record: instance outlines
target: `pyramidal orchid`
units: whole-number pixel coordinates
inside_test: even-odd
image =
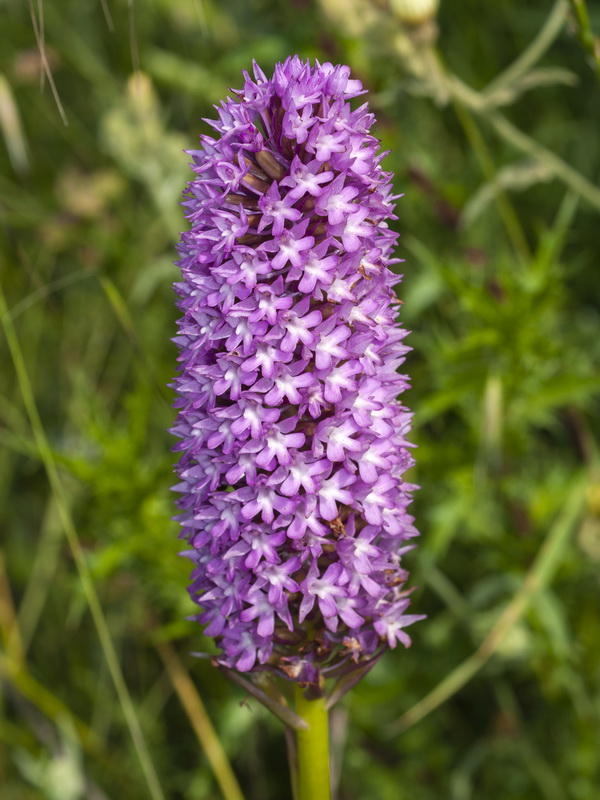
[[[181,368],[176,383],[178,417],[173,431],[179,440],[179,517],[194,566],[189,591],[200,609],[197,619],[221,649],[216,662],[238,672],[270,671],[298,684],[305,699],[322,695],[325,678],[368,668],[386,648],[411,644],[405,628],[421,616],[407,614],[410,601],[401,560],[416,532],[407,510],[414,487],[402,478],[413,462],[407,437],[412,416],[398,399],[409,383],[398,371],[409,348],[404,343],[406,332],[396,320],[398,276],[390,270],[397,236],[387,225],[395,217],[390,173],[384,171],[378,141],[370,132],[374,119],[366,106],[348,102],[364,92],[347,67],[305,62],[295,56],[276,66],[271,80],[255,65],[253,78],[244,72],[244,87],[217,108],[216,136],[201,136],[201,148],[191,152],[195,176],[186,189],[184,207],[192,228],[182,235],[179,246],[182,281],[175,286],[182,315],[176,340]]]

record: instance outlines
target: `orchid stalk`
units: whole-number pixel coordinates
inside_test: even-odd
[[[372,666],[386,649],[411,644],[405,628],[422,616],[407,613],[410,601],[401,560],[416,532],[408,509],[414,487],[402,477],[413,461],[408,440],[412,414],[397,400],[409,382],[398,370],[406,357],[405,331],[395,318],[399,303],[393,288],[401,278],[390,270],[397,236],[387,225],[395,216],[390,174],[381,168],[383,154],[370,130],[375,119],[365,103],[353,109],[349,101],[364,92],[347,67],[305,62],[294,56],[277,65],[269,80],[256,64],[241,89],[217,107],[218,119],[209,122],[218,136],[201,136],[201,149],[190,152],[195,176],[186,189],[184,205],[192,229],[182,234],[179,247],[182,281],[175,285],[182,314],[177,335],[180,369],[176,382],[178,416],[173,432],[179,439],[179,518],[193,568],[189,593],[201,609],[196,617],[221,650],[214,663],[239,676],[279,678],[296,685],[296,715],[279,700],[279,714],[298,729],[298,800],[329,798],[328,779],[316,754],[326,752],[327,707]],[[326,699],[326,679],[338,680]]]

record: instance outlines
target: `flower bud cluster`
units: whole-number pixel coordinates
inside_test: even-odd
[[[406,355],[405,330],[395,321],[397,276],[389,269],[396,237],[386,222],[394,218],[390,174],[382,170],[378,142],[369,132],[374,119],[365,103],[354,110],[348,101],[363,92],[345,66],[304,62],[295,56],[276,66],[271,80],[256,66],[241,90],[218,107],[217,137],[201,136],[201,150],[191,151],[195,176],[188,186],[184,205],[192,229],[182,235],[179,247],[183,282],[176,284],[182,316],[176,341],[182,370],[176,380],[178,416],[173,432],[179,437],[180,519],[194,565],[190,594],[202,609],[197,618],[222,649],[218,662],[241,671],[268,669],[309,684],[347,664],[364,664],[388,646],[411,643],[404,628],[419,617],[405,613],[409,604],[401,558],[416,532],[407,511],[413,487],[401,476],[413,464],[407,439],[412,415],[396,399],[407,387],[407,378],[397,372]]]

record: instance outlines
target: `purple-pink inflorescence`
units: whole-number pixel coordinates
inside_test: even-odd
[[[180,519],[194,566],[189,592],[202,609],[197,617],[222,650],[218,662],[244,672],[267,668],[309,685],[347,666],[366,664],[395,643],[411,644],[404,628],[421,616],[406,614],[409,603],[401,557],[416,532],[407,511],[413,487],[401,478],[413,462],[406,439],[412,416],[395,398],[407,388],[407,378],[397,372],[409,348],[402,343],[407,332],[395,321],[397,276],[389,270],[397,236],[386,223],[394,218],[390,173],[382,171],[378,141],[369,132],[374,119],[366,104],[352,110],[349,100],[363,93],[360,81],[350,79],[348,66],[303,62],[296,56],[276,66],[271,80],[255,65],[253,79],[246,74],[244,88],[218,107],[219,120],[210,122],[219,138],[201,137],[202,149],[191,152],[195,177],[188,186],[184,204],[192,229],[182,235],[179,250],[183,281],[176,285],[182,317],[176,342],[180,350],[181,371],[175,383],[179,412],[174,432],[179,438]]]

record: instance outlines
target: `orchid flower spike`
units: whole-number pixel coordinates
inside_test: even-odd
[[[269,670],[304,685],[321,686],[325,677],[369,664],[389,647],[411,644],[405,628],[421,616],[407,613],[410,601],[401,560],[416,532],[407,509],[414,487],[402,477],[413,461],[408,440],[412,416],[397,398],[408,386],[407,377],[397,372],[409,348],[403,343],[407,332],[396,319],[399,304],[393,287],[401,280],[390,268],[397,235],[387,225],[395,216],[390,174],[382,169],[379,142],[370,132],[374,119],[366,104],[353,108],[349,101],[364,92],[347,67],[301,61],[296,55],[277,65],[270,79],[256,66],[240,91],[217,107],[216,137],[202,136],[200,150],[191,151],[195,176],[186,189],[184,207],[192,228],[181,236],[179,247],[182,281],[175,286],[182,315],[176,340],[181,368],[176,382],[178,416],[173,432],[178,437],[179,517],[193,567],[189,592],[200,608],[197,619],[220,648],[218,663],[241,672]]]

